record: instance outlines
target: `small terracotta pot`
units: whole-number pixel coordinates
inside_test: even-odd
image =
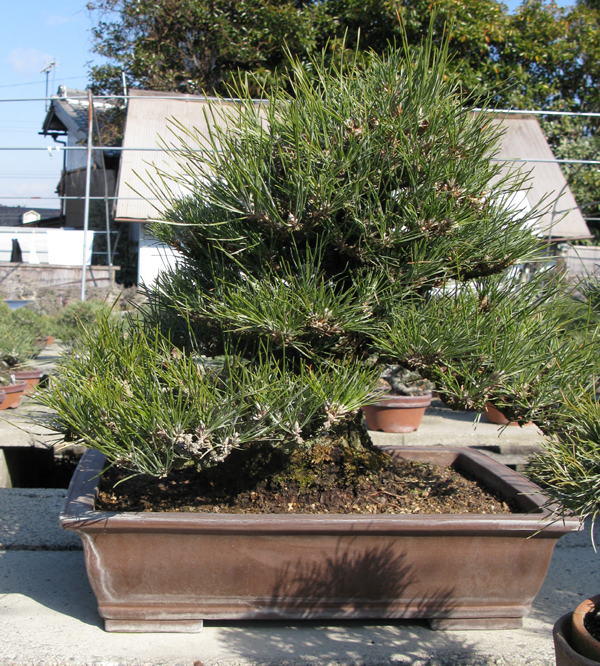
[[[553,627],[553,635],[555,651],[556,666],[598,666],[598,662],[590,659],[578,653],[572,646],[572,619],[573,613],[567,613],[560,618]]]
[[[55,339],[51,336],[45,336],[37,340],[37,345],[43,348],[53,343]]]
[[[595,609],[596,604],[600,602],[600,594],[582,602],[575,610],[572,615],[571,638],[571,646],[576,652],[590,660],[600,663],[600,642],[593,637],[584,626],[584,619],[587,613]]]
[[[487,421],[491,423],[500,425],[519,426],[519,423],[516,421],[510,421],[495,407],[490,403],[486,402],[484,409],[484,413]],[[532,422],[527,422],[522,425],[532,425]]]
[[[18,407],[27,387],[27,381],[20,381],[13,385],[0,386],[0,391],[5,392],[5,397],[0,406],[0,410]]]
[[[426,408],[430,405],[432,397],[430,393],[420,396],[391,396],[371,405],[362,406],[368,429],[394,433],[404,433],[411,432],[417,429],[421,423]]]
[[[14,373],[17,381],[23,381],[23,380],[27,382],[27,388],[25,391],[25,395],[31,394],[42,378],[44,373],[38,370],[33,369],[31,370],[25,370],[19,371]]]

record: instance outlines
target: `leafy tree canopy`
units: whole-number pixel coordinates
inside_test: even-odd
[[[251,71],[261,78],[276,72],[285,61],[285,46],[293,53],[304,55],[315,47],[310,12],[304,9],[301,0],[134,0],[99,0],[88,4],[88,9],[99,18],[93,30],[94,52],[109,59],[108,64],[92,68],[93,87],[98,91],[115,92],[121,90],[121,71],[125,71],[129,85],[156,90],[189,93],[218,90],[238,70]]]
[[[526,0],[515,14],[509,15],[506,5],[494,0],[439,0],[433,4],[428,0],[329,0],[158,0],[97,0],[87,5],[97,20],[93,32],[95,53],[107,57],[108,63],[91,69],[92,81],[97,91],[114,91],[121,88],[121,71],[125,71],[129,85],[157,90],[187,92],[223,92],[237,70],[251,71],[262,82],[281,71],[287,64],[286,51],[307,61],[309,53],[326,48],[331,54],[342,48],[383,53],[390,43],[401,43],[403,28],[409,44],[419,45],[428,33],[433,10],[437,11],[433,32],[434,43],[440,44],[449,25],[451,65],[459,74],[464,89],[492,94],[502,104],[510,103],[522,108],[558,108],[589,111],[599,108],[600,38],[598,9],[591,3],[564,9],[544,0]]]
[[[324,49],[330,58],[344,49],[383,53],[390,43],[400,44],[404,35],[410,45],[419,45],[429,32],[432,12],[437,11],[432,31],[433,43],[440,45],[449,30],[450,69],[458,74],[464,94],[484,94],[500,107],[600,112],[600,2],[590,0],[565,8],[543,0],[525,0],[516,13],[510,15],[505,4],[490,0],[343,0],[95,0],[87,5],[95,18],[94,52],[107,58],[107,63],[91,69],[92,89],[98,93],[121,92],[122,71],[131,87],[190,93],[206,92],[224,94],[238,71],[251,72],[256,85],[250,93],[256,95],[262,84],[271,83],[289,66],[286,51],[308,64],[311,53]],[[597,119],[566,120],[549,117],[541,121],[557,158],[596,159],[600,156]],[[589,203],[600,199],[598,172],[587,167],[565,167],[565,173],[577,200],[587,217],[600,219],[600,208]]]

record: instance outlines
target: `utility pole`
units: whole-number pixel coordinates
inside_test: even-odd
[[[92,137],[93,123],[93,103],[91,90],[88,90],[88,125],[87,148],[86,180],[85,189],[84,220],[83,254],[82,267],[81,297],[81,301],[85,303],[86,287],[86,266],[87,242],[89,219],[90,196],[91,176]]]
[[[49,102],[48,98],[49,94],[49,75],[52,70],[56,65],[56,61],[52,60],[39,72],[46,75],[46,93],[45,95],[46,99],[46,103],[45,110],[48,111],[49,107]]]

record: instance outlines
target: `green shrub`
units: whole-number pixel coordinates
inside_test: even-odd
[[[52,428],[105,453],[111,462],[133,470],[163,477],[174,467],[195,464],[199,469],[219,463],[234,449],[250,443],[266,443],[285,448],[300,446],[322,429],[327,429],[357,410],[367,400],[378,375],[377,369],[342,365],[332,368],[332,372],[313,371],[307,362],[302,364],[298,375],[291,376],[272,362],[252,366],[235,355],[213,360],[183,354],[166,338],[150,330],[140,320],[118,321],[104,313],[99,316],[96,326],[82,329],[71,353],[60,363],[58,374],[48,389],[37,396],[40,402],[59,411]]]
[[[67,344],[71,344],[79,337],[81,330],[95,326],[97,316],[101,313],[112,309],[100,301],[91,300],[89,301],[75,301],[70,303],[55,316],[52,328],[53,334],[56,338]]]
[[[561,421],[565,426],[559,437],[547,438],[545,442],[544,451],[533,458],[527,470],[528,475],[543,487],[550,498],[550,507],[557,516],[576,514],[583,520],[591,518],[591,530],[593,534],[593,524],[600,511],[600,410],[600,404],[595,396],[579,391],[574,391],[569,395],[565,395],[561,404],[562,416]]]
[[[11,317],[13,324],[19,327],[28,329],[32,336],[37,340],[41,342],[45,340],[50,335],[53,328],[53,321],[49,316],[43,315],[27,307],[24,307],[11,311]]]
[[[12,368],[33,358],[38,355],[45,345],[44,335],[40,332],[46,329],[44,320],[29,309],[24,312],[25,308],[17,310],[12,310],[3,302],[0,306],[0,369]]]

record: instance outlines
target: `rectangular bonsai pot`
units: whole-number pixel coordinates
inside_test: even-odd
[[[357,515],[158,513],[116,513],[93,510],[104,456],[96,451],[86,451],[74,475],[60,520],[62,527],[77,532],[82,538],[88,575],[107,631],[200,631],[204,619],[344,619],[423,618],[435,629],[487,629],[518,628],[527,614],[547,572],[557,538],[579,527],[576,517],[550,523],[540,489],[520,475],[477,451],[436,447],[388,447],[391,455],[460,468],[517,503],[523,513],[494,515],[467,514]]]

